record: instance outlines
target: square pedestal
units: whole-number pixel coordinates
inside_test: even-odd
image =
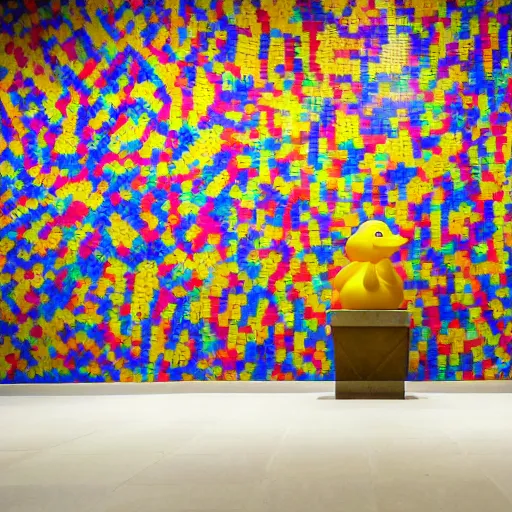
[[[336,399],[405,399],[405,384],[408,374],[408,364],[410,340],[410,323],[409,312],[402,310],[332,310],[331,324],[335,353]]]

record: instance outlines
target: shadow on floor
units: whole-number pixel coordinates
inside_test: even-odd
[[[424,400],[428,398],[426,396],[406,395],[405,400]],[[318,397],[317,400],[335,400],[335,395],[333,394],[329,394],[331,395],[326,395]],[[395,401],[397,400],[393,400],[391,401]]]

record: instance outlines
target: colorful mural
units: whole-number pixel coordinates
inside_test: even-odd
[[[211,379],[333,379],[332,344],[326,333],[330,295],[329,281],[346,262],[342,246],[357,225],[368,219],[382,220],[411,241],[398,255],[408,307],[414,322],[410,370],[411,379],[495,379],[512,377],[512,201],[511,197],[512,93],[512,5],[509,0],[355,0],[154,0],[85,0],[41,2],[26,0],[0,3],[0,208],[0,382],[137,381]]]

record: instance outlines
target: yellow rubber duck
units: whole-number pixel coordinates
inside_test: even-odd
[[[384,222],[372,220],[362,223],[358,229],[348,240],[346,246],[346,254],[351,263],[340,270],[333,281],[333,308],[340,304],[342,309],[361,310],[369,310],[374,309],[383,310],[399,308],[404,299],[402,280],[395,270],[389,257],[409,240],[399,235],[394,235]]]

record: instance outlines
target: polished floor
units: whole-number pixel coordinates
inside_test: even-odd
[[[329,393],[280,394],[268,393],[213,394],[131,395],[126,396],[0,397],[0,512],[169,512],[192,511],[311,512],[333,511],[350,512],[512,512],[512,394],[475,394],[417,395],[403,402],[335,401]]]

